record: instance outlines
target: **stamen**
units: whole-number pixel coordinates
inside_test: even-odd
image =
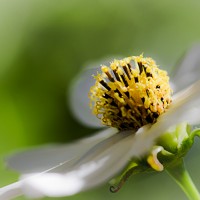
[[[120,75],[126,87],[128,87],[128,82],[126,80],[124,75]]]
[[[118,82],[119,80],[120,82],[120,78],[118,74],[116,69],[113,69],[114,74]]]
[[[136,83],[140,82],[138,81],[138,77],[134,77],[135,83]]]
[[[143,71],[143,66],[141,62],[138,62],[139,69],[140,71],[140,75]]]
[[[131,68],[132,68],[130,63],[127,63],[127,65],[129,69],[129,70],[131,74]]]
[[[107,76],[110,81],[113,82],[115,81],[111,74],[109,72],[108,68],[104,66],[102,66],[102,70]]]
[[[123,66],[123,68],[129,80],[131,79],[131,78],[128,71],[127,66]],[[129,67],[129,69],[130,69],[130,68]]]
[[[148,72],[146,74],[147,77],[152,77],[152,74]]]
[[[96,81],[95,85],[91,88],[89,96],[91,100],[91,106],[95,115],[101,120],[104,125],[115,127],[121,130],[130,129],[136,130],[149,123],[155,123],[158,117],[167,110],[168,107],[171,102],[171,95],[172,91],[169,85],[169,78],[166,72],[159,69],[154,61],[150,58],[144,58],[142,56],[133,56],[120,60],[116,60],[111,63],[110,66],[102,66],[100,74],[95,77]]]
[[[107,84],[105,81],[101,80],[100,83],[101,85],[105,87],[109,92],[111,89]]]

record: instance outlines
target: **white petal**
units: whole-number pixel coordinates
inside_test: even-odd
[[[35,148],[31,150],[20,152],[11,156],[7,159],[8,166],[18,171],[23,173],[27,173],[40,172],[46,170],[55,166],[63,162],[80,156],[81,155],[93,146],[97,144],[99,142],[109,137],[117,132],[117,130],[113,128],[109,128],[99,132],[90,137],[83,139],[80,140],[76,142],[68,144],[52,145],[48,145],[37,148]]]
[[[48,173],[43,176],[39,176],[41,177],[35,176],[29,179],[26,179],[29,181],[24,181],[23,188],[24,193],[28,196],[33,198],[37,198],[45,196],[55,197],[59,197],[72,195],[80,191],[81,188],[83,187],[84,183],[81,179],[77,178],[75,172],[70,174],[65,175],[56,173]]]
[[[174,110],[176,111],[176,114],[173,114],[175,119],[176,118],[179,118],[174,120],[178,120],[179,122],[184,121],[192,125],[196,125],[200,124],[200,114],[199,116],[200,110],[200,81],[197,81],[186,89],[178,93],[174,96],[173,103],[174,101],[173,109],[169,109],[171,110],[169,111]]]
[[[87,125],[93,127],[102,127],[102,124],[100,120],[94,115],[93,115],[91,110],[89,106],[89,101],[88,94],[90,90],[91,86],[95,85],[95,80],[92,75],[96,75],[98,70],[100,73],[101,66],[102,64],[109,65],[109,64],[108,60],[112,61],[110,60],[112,59],[104,59],[94,63],[91,63],[87,66],[92,66],[86,68],[79,74],[71,85],[69,95],[68,97],[71,110],[74,115],[83,125]]]
[[[33,175],[33,176],[26,178],[22,181],[22,189],[24,193],[28,196],[32,197],[53,196],[66,196],[94,187],[99,184],[106,181],[120,170],[128,161],[130,157],[127,153],[134,145],[134,135],[129,131],[116,134],[98,144],[82,157],[82,158],[72,165],[67,162],[52,169],[47,172],[40,174],[30,174],[27,176]]]
[[[29,174],[22,176],[23,180],[20,181],[21,185],[21,189],[26,196],[33,198],[37,198],[45,196],[55,197],[68,196],[90,188],[92,188],[104,182],[121,170],[125,166],[129,160],[134,155],[138,156],[146,152],[145,147],[152,145],[153,141],[152,139],[152,135],[145,135],[149,126],[141,127],[138,132],[134,134],[129,131],[123,132],[118,133],[103,141],[99,143],[77,161],[73,162],[66,162],[59,165],[42,173]],[[0,191],[0,197],[4,191],[4,187]]]
[[[181,90],[185,88],[199,79],[200,73],[200,44],[196,44],[187,52],[186,53],[181,61],[180,61],[175,69],[174,74],[173,73],[171,79],[174,84],[173,86],[174,86],[173,90],[176,92]]]
[[[0,199],[3,200],[9,200],[13,198],[17,197],[23,194],[22,190],[21,189],[21,181],[14,183],[4,187],[5,188],[0,188]]]
[[[94,69],[92,69],[84,70],[77,79],[72,84],[70,89],[70,93],[69,98],[70,108],[75,117],[83,124],[86,125],[93,127],[100,127],[102,126],[101,122],[92,112],[89,106],[89,99],[88,94],[92,85],[94,85],[95,81],[92,75],[96,74],[97,70],[96,68]]]

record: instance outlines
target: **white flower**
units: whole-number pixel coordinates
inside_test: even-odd
[[[170,105],[168,110],[157,118],[157,122],[152,125],[147,124],[137,130],[125,130],[119,131],[114,128],[110,128],[103,130],[91,137],[83,139],[71,144],[65,145],[55,145],[43,147],[14,155],[8,159],[8,165],[17,170],[22,174],[19,181],[10,185],[4,187],[0,189],[0,199],[4,200],[13,198],[20,195],[24,195],[33,198],[48,196],[53,197],[69,196],[94,187],[110,179],[118,172],[125,167],[129,159],[142,156],[153,146],[154,142],[157,138],[171,127],[182,122],[186,122],[192,125],[200,124],[200,81],[198,81],[200,73],[200,46],[194,46],[179,65],[172,79],[175,93],[173,96],[173,101]],[[72,85],[71,106],[73,111],[79,120],[88,125],[96,127],[102,127],[100,121],[90,113],[88,106],[89,101],[87,95],[89,88],[93,85],[94,81],[91,75],[96,73],[96,69],[92,68],[84,71],[81,75],[81,79]]]

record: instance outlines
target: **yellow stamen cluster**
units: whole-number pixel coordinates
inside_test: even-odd
[[[123,60],[114,60],[109,67],[105,66],[101,66],[101,73],[99,73],[95,76],[96,82],[94,86],[90,90],[89,96],[91,100],[91,106],[95,115],[102,120],[103,125],[115,127],[121,130],[132,129],[136,130],[148,123],[155,123],[158,116],[166,110],[171,102],[171,95],[172,91],[169,85],[169,77],[167,76],[167,72],[158,68],[154,60],[150,58],[145,58],[141,55],[139,56],[134,56],[122,59]]]

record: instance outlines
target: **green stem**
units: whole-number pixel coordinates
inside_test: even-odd
[[[185,168],[183,160],[181,158],[181,160],[177,162],[174,166],[167,169],[167,171],[172,177],[176,182],[182,189],[190,200],[200,200],[200,195],[189,174]]]

